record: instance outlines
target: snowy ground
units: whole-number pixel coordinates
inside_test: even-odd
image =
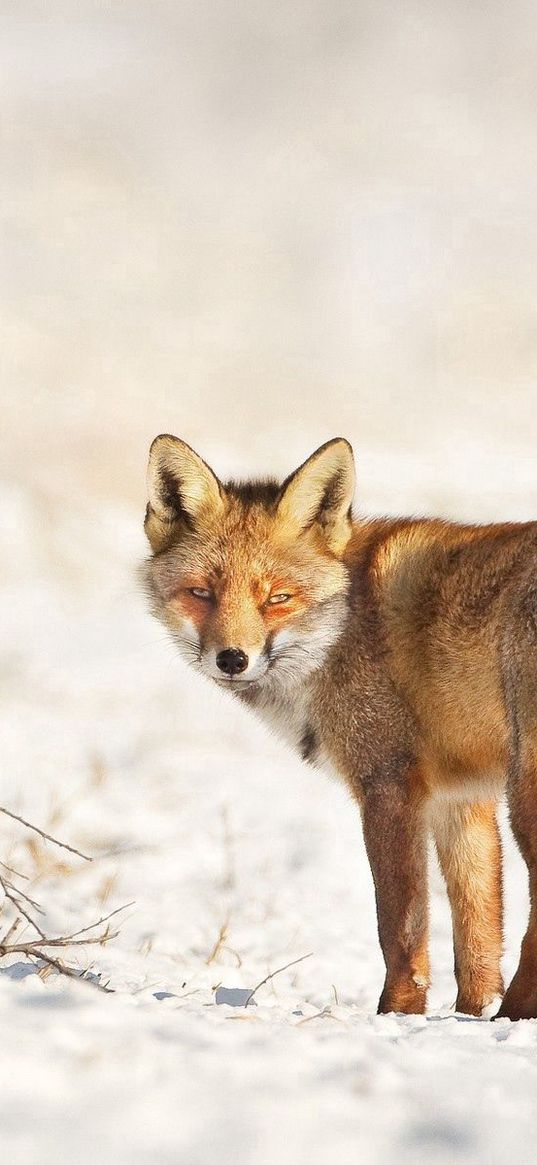
[[[3,1063],[0,1114],[3,1155],[14,1165],[168,1165],[318,1165],[534,1162],[537,1127],[537,1023],[493,1024],[454,1017],[448,912],[435,871],[432,918],[434,984],[427,1020],[374,1016],[382,979],[371,884],[356,810],[342,789],[303,767],[241,709],[184,669],[142,605],[133,576],[142,554],[143,471],[149,440],[160,431],[179,432],[223,473],[288,473],[321,442],[341,432],[356,448],[360,503],[367,511],[438,512],[475,520],[536,517],[535,399],[537,283],[535,13],[532,4],[392,3],[388,0],[132,0],[103,4],[94,0],[0,1],[2,102],[2,400],[0,510],[0,802],[95,855],[91,865],[41,843],[0,815],[0,858],[30,874],[30,892],[47,908],[47,931],[76,930],[126,902],[118,938],[107,947],[73,952],[73,960],[109,984],[114,994],[0,961],[0,998]],[[507,832],[506,977],[514,968],[527,910],[525,873]],[[216,1002],[215,988],[250,990],[273,970],[310,955],[259,989],[249,1009]]]
[[[449,917],[435,870],[432,937],[435,980],[428,1018],[374,1015],[382,979],[371,884],[356,810],[342,789],[297,762],[242,709],[183,668],[157,626],[146,617],[134,577],[134,565],[144,551],[138,514],[125,507],[103,513],[75,496],[45,518],[34,495],[4,489],[2,506],[7,522],[2,614],[4,643],[1,715],[4,759],[0,801],[95,856],[91,866],[41,843],[36,847],[22,828],[0,818],[1,857],[31,874],[30,893],[46,906],[48,931],[74,930],[128,901],[118,938],[109,946],[76,953],[73,961],[109,982],[113,995],[52,975],[43,979],[20,961],[0,967],[0,1003],[4,1058],[0,1108],[4,1153],[11,1162],[143,1163],[324,1165],[329,1161],[466,1163],[533,1162],[537,1122],[537,1022],[491,1023],[454,1016]],[[527,907],[524,870],[506,833],[507,894],[506,973],[513,971]],[[251,989],[278,966],[311,955],[261,988],[247,1010],[222,989]]]

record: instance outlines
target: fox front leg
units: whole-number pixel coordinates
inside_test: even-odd
[[[378,1008],[379,1013],[395,1012],[417,1014],[424,1014],[429,980],[428,933],[427,844],[424,804],[412,770],[403,777],[392,778],[376,777],[365,786],[362,807],[364,838],[374,880],[377,908],[379,937],[386,967],[386,977]]]

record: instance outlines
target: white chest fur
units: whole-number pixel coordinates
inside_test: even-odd
[[[298,687],[292,695],[288,691],[284,698],[273,697],[260,700],[254,706],[257,713],[276,735],[296,750],[303,754],[304,750],[303,743],[305,738],[310,730],[309,699],[303,688]]]
[[[260,701],[254,705],[256,712],[279,739],[283,740],[306,761],[333,779],[342,780],[344,775],[338,771],[324,749],[314,726],[314,720],[311,714],[311,693],[305,685],[296,689],[292,694],[288,691],[283,699],[273,698]]]

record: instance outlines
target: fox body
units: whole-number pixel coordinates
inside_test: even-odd
[[[275,726],[309,763],[329,767],[347,783],[359,805],[376,894],[379,935],[387,972],[378,1010],[423,1013],[429,981],[428,938],[427,840],[433,834],[452,909],[458,1011],[476,1015],[503,991],[500,963],[502,948],[501,850],[496,815],[497,799],[506,786],[513,830],[529,871],[531,911],[519,966],[498,1013],[516,1019],[537,1014],[537,523],[468,526],[436,520],[396,519],[353,520],[354,468],[351,447],[341,438],[326,443],[284,482],[223,483],[186,443],[165,434],[152,443],[148,473],[149,495],[145,527],[153,553],[144,570],[152,610],[168,628],[183,655],[194,667],[239,697]]]

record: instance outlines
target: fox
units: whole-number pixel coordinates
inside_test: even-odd
[[[514,1020],[537,1017],[537,522],[471,525],[438,518],[354,516],[355,470],[352,447],[344,437],[327,441],[281,483],[272,478],[222,482],[199,454],[178,437],[161,433],[150,446],[145,529],[152,553],[142,569],[151,611],[164,624],[186,662],[260,715],[307,763],[333,773],[346,784],[359,808],[376,901],[379,939],[386,971],[377,1012],[424,1014],[430,982],[429,943],[428,842],[433,839],[451,907],[457,1012],[478,1017],[500,1000],[498,1016]],[[506,791],[511,827],[528,871],[531,910],[516,972],[505,994],[501,968],[503,938],[502,853],[497,806]]]

